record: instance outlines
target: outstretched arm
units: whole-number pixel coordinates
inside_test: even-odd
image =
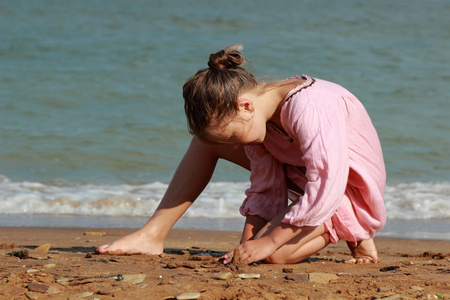
[[[257,234],[267,223],[264,219],[258,216],[254,215],[247,215],[246,220],[240,243],[241,244],[245,243],[246,241],[254,239],[254,238]]]
[[[157,254],[162,253],[165,239],[170,230],[177,221],[192,204],[207,185],[214,171],[218,159],[222,158],[230,161],[249,169],[249,162],[242,148],[235,149],[230,146],[224,145],[210,145],[202,143],[197,137],[194,137],[187,151],[179,165],[165,194],[158,207],[151,218],[142,228],[135,232],[111,243],[101,246],[97,250],[98,253],[103,253],[130,254],[134,253],[149,254]]]

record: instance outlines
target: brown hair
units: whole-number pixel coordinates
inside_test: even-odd
[[[236,102],[240,93],[256,87],[257,82],[253,75],[240,66],[245,62],[244,56],[237,50],[230,47],[210,55],[208,64],[209,68],[199,70],[183,85],[183,95],[185,103],[185,111],[187,119],[189,132],[205,139],[205,129],[209,126],[220,126],[225,119],[234,117],[237,113]]]

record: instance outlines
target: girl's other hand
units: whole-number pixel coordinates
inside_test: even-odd
[[[240,261],[246,264],[248,264],[262,260],[272,255],[277,249],[277,247],[269,237],[263,237],[258,239],[248,241],[244,243],[237,247],[237,250],[239,250],[240,256]]]
[[[224,263],[222,264],[227,264],[231,262],[233,260],[234,254],[234,250],[231,251],[224,255],[218,258],[214,259],[214,261],[221,261]]]

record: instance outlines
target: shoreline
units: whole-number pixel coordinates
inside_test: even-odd
[[[238,298],[295,299],[384,299],[433,298],[450,299],[450,241],[404,239],[381,237],[374,237],[382,261],[377,264],[358,265],[344,264],[345,260],[350,258],[350,252],[343,241],[330,245],[310,258],[308,262],[282,265],[256,264],[248,265],[233,264],[225,265],[213,261],[213,257],[223,254],[232,249],[239,243],[240,232],[179,229],[172,229],[166,240],[164,254],[148,256],[140,255],[124,256],[94,255],[95,248],[137,230],[132,228],[0,227],[0,283],[2,287],[0,297],[22,299],[33,297],[44,298],[51,296],[63,299],[106,299],[112,296],[120,298],[174,299],[182,294],[191,293],[190,297],[199,296],[199,299],[234,299]],[[30,259],[23,259],[7,254],[27,249]],[[240,279],[237,274],[258,274],[259,278]],[[36,247],[51,243],[50,251],[37,251]],[[227,274],[225,279],[214,279],[216,274]],[[119,274],[127,280],[118,281],[112,277]],[[100,232],[106,235],[85,235],[86,232]]]
[[[5,227],[21,227],[76,228],[80,227],[93,228],[140,228],[148,221],[149,217],[123,216],[97,216],[75,215],[32,214],[0,214],[0,228]],[[446,230],[450,227],[450,219],[414,219],[410,220],[398,219],[388,219],[385,227],[376,235],[379,237],[385,237],[407,239],[430,240],[437,240],[450,241],[450,231]],[[183,217],[175,224],[174,229],[204,230],[241,232],[244,225],[245,218],[215,218],[193,217]]]

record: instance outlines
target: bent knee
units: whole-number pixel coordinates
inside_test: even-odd
[[[289,262],[286,256],[280,255],[276,253],[264,259],[263,262],[270,264],[285,264],[289,263]]]

